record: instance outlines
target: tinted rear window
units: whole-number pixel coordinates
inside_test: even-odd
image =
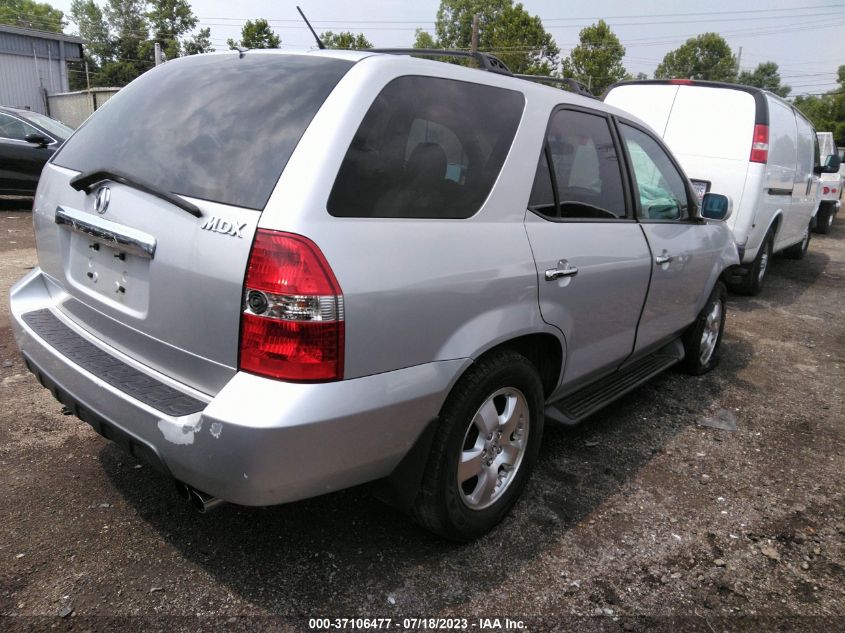
[[[466,218],[476,213],[488,195],[499,173],[513,140],[524,105],[523,95],[515,91],[460,81],[428,77],[407,76],[393,80],[381,92],[365,116],[345,156],[328,201],[329,214],[340,217],[444,218]]]
[[[187,58],[170,62],[141,76],[108,101],[64,146],[54,159],[55,164],[81,171],[107,167],[143,179],[169,192],[248,208],[263,209],[292,152],[316,112],[352,63],[347,61],[304,56],[248,53],[241,58],[236,53]]]

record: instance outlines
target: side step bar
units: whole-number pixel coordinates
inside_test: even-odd
[[[545,417],[568,426],[575,425],[596,412],[675,364],[683,359],[683,348],[678,340],[654,353],[626,366],[607,376],[578,390],[562,399],[548,405],[545,410]]]

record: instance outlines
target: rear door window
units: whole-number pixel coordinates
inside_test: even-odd
[[[367,217],[460,219],[469,217],[477,212],[489,194],[511,146],[524,107],[524,98],[520,92],[472,83],[431,77],[405,76],[391,81],[381,92],[366,114],[343,160],[328,201],[328,212],[335,217]]]
[[[625,199],[619,160],[607,118],[597,114],[563,109],[554,113],[550,121],[545,146],[539,162],[529,206],[533,210],[543,215],[568,219],[617,219],[626,217]]]
[[[246,208],[263,209],[297,143],[319,108],[352,64],[348,61],[308,56],[233,52],[177,59],[145,73],[113,97],[69,139],[53,160],[56,164],[82,172],[103,167],[127,173],[169,192]]]

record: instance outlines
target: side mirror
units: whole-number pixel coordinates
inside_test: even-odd
[[[834,154],[828,156],[822,168],[822,173],[838,173],[841,164],[841,160],[839,156]]]
[[[41,147],[45,147],[52,143],[53,140],[41,134],[35,133],[31,133],[24,137],[27,142],[38,145]]]
[[[729,196],[715,193],[706,193],[703,198],[700,211],[701,217],[714,220],[725,221],[730,218],[733,208],[732,201]]]

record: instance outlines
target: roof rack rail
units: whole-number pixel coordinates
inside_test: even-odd
[[[522,74],[514,74],[513,76],[521,79],[552,85],[564,86],[569,90],[579,95],[595,99],[597,98],[583,83],[571,78],[564,78],[549,76]]]
[[[480,52],[473,52],[464,50],[401,48],[371,48],[366,50],[379,53],[399,55],[415,55],[429,57],[459,57],[475,59],[478,63],[481,70],[509,76],[514,76],[504,62],[497,57],[488,53]]]

